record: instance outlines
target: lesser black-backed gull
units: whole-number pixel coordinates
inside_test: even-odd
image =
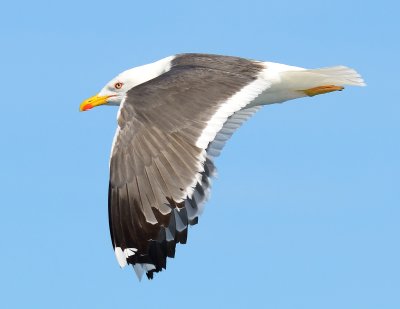
[[[165,58],[156,62],[127,70],[115,77],[96,95],[84,101],[80,107],[81,112],[100,105],[119,105],[117,120],[118,124],[111,151],[108,205],[109,209],[109,223],[112,242],[120,267],[131,264],[140,278],[145,271],[148,278],[152,278],[154,273],[166,268],[167,257],[174,257],[176,243],[186,243],[188,226],[196,224],[210,190],[211,178],[216,170],[213,161],[235,130],[264,105],[341,90],[345,85],[362,86],[364,82],[358,73],[352,69],[342,66],[314,69],[308,69],[269,62],[254,61],[236,57],[202,54],[181,54]]]

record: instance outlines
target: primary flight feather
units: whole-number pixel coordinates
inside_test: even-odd
[[[96,95],[84,101],[80,107],[81,112],[100,105],[119,105],[117,120],[118,126],[111,150],[109,192],[108,201],[110,234],[117,260],[121,267],[132,264],[139,279],[145,271],[148,278],[153,278],[153,274],[166,268],[167,257],[174,257],[176,243],[186,243],[188,226],[196,224],[208,195],[215,170],[213,159],[219,155],[225,143],[237,128],[264,105],[283,102],[288,100],[342,90],[344,85],[363,86],[364,82],[357,72],[347,67],[340,66],[317,69],[306,69],[277,63],[256,61],[235,57],[204,54],[180,54],[162,59],[156,62],[131,69],[123,72],[113,79]]]

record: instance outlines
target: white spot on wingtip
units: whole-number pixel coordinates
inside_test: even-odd
[[[115,254],[118,262],[121,268],[125,267],[127,264],[127,259],[131,256],[135,255],[135,253],[139,250],[136,248],[127,248],[123,250],[122,251],[121,247],[115,247]]]
[[[127,261],[124,253],[120,247],[115,247],[115,254],[118,262],[121,268],[125,267],[127,265]]]
[[[126,248],[124,251],[126,258],[130,257],[131,256],[135,255],[135,253],[139,250],[135,248]]]

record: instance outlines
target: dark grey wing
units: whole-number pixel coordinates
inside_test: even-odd
[[[133,264],[137,273],[146,272],[149,278],[166,266],[166,258],[174,256],[176,242],[185,243],[187,235],[187,225],[197,223],[198,207],[205,199],[214,167],[212,161],[207,157],[206,148],[221,129],[228,118],[253,100],[262,92],[269,87],[269,83],[258,75],[263,70],[259,63],[238,58],[224,57],[201,55],[188,57],[184,56],[176,57],[169,71],[128,91],[127,96],[120,109],[118,120],[118,128],[112,152],[110,166],[109,209],[110,231],[115,252],[120,265]],[[240,59],[236,68],[231,64],[235,59]],[[224,58],[227,66],[223,68]]]

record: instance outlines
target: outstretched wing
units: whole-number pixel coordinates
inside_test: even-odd
[[[214,168],[212,157],[230,135],[238,122],[234,115],[256,98],[261,93],[270,86],[261,73],[266,68],[260,63],[234,57],[204,55],[198,54],[179,55],[173,60],[169,71],[149,81],[130,89],[120,108],[118,119],[118,126],[112,150],[110,166],[109,203],[109,219],[112,242],[120,265],[133,264],[136,272],[140,277],[144,270],[149,278],[166,266],[166,258],[174,256],[176,243],[186,243],[188,224],[195,224],[210,187],[210,178],[213,174]],[[230,125],[228,119],[235,120]],[[214,146],[219,141],[219,147]],[[206,150],[210,150],[209,157]]]

